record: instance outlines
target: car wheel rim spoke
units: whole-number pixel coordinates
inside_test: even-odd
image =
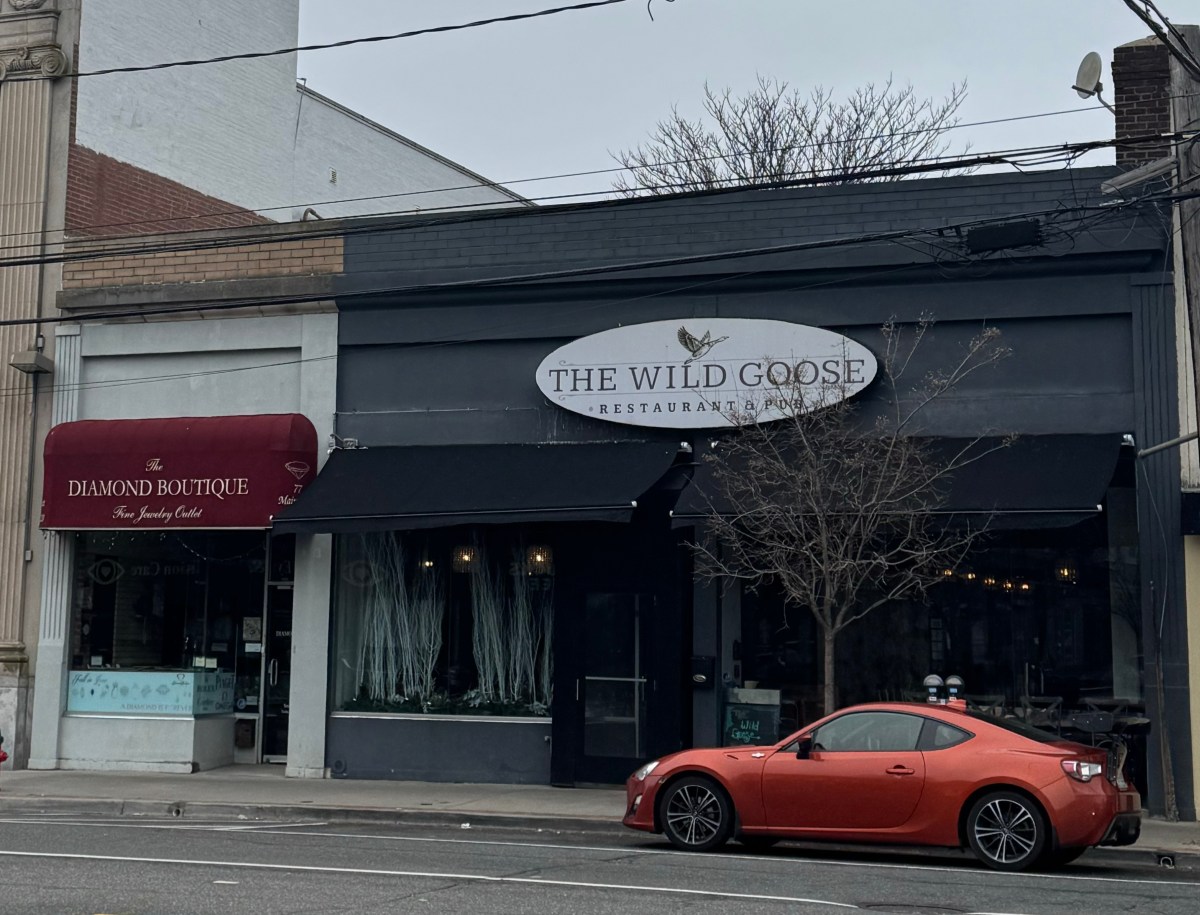
[[[706,842],[719,832],[722,820],[719,801],[712,791],[698,786],[687,786],[675,793],[669,802],[666,814],[667,822],[674,834],[687,845],[697,845]]]
[[[997,799],[986,804],[977,817],[974,832],[978,845],[988,857],[1000,863],[1011,864],[1028,857],[1036,845],[1038,830],[1037,822],[1032,812],[1024,804],[1006,799]]]

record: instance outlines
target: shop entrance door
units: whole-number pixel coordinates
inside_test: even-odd
[[[290,672],[293,596],[292,585],[269,584],[267,589],[266,628],[263,657],[262,758],[264,762],[287,763],[287,751],[290,690]]]
[[[611,593],[593,592],[584,594],[584,613],[579,670],[575,681],[576,708],[582,719],[575,782],[620,783],[653,752],[659,742],[653,730],[659,709],[660,689],[667,692],[650,648],[655,602],[653,595],[642,593]]]

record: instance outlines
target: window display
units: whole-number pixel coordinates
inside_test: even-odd
[[[84,532],[77,534],[71,636],[71,685],[80,689],[73,711],[167,712],[174,714],[212,714],[232,711],[236,697],[256,691],[259,654],[252,654],[246,634],[247,620],[261,627],[267,540],[261,532],[150,531],[146,532]],[[107,683],[112,696],[101,695]]]
[[[338,540],[337,620],[335,638],[335,710],[490,715],[548,715],[552,695],[553,549],[504,532],[440,532],[426,534],[388,533],[343,536]]]

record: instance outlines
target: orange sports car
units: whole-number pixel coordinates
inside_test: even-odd
[[[751,847],[765,847],[781,839],[968,847],[989,867],[1012,871],[1071,862],[1091,846],[1133,844],[1140,834],[1140,796],[1124,779],[1118,754],[1069,741],[1021,722],[967,710],[961,699],[945,703],[876,703],[846,708],[810,725],[777,744],[684,750],[640,767],[627,781],[626,827],[664,834],[676,848],[699,851],[715,850],[732,837]]]

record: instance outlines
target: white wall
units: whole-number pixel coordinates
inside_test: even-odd
[[[250,208],[280,204],[287,188],[294,124],[295,55],[79,79],[76,139],[80,145],[187,185],[195,190]],[[82,71],[191,59],[295,46],[298,27],[298,0],[156,0],[132,3],[128,0],[84,0],[77,67]]]
[[[58,368],[64,386],[56,394],[54,422],[297,412],[311,419],[318,434],[318,463],[323,465],[335,407],[337,315],[331,312],[263,318],[227,318],[141,324],[74,325],[56,327]],[[153,771],[190,771],[191,760],[206,768],[233,761],[232,719],[221,718],[181,730],[170,721],[134,721],[113,729],[111,720],[85,716],[63,717],[73,565],[73,539],[68,535],[48,531],[47,585],[43,587],[33,717],[30,768],[116,768]],[[331,539],[327,534],[299,538],[293,612],[293,669],[324,670],[328,630]],[[293,676],[290,702],[293,725],[300,732],[289,746],[288,775],[320,778],[324,773],[325,680],[323,676]]]
[[[295,153],[295,198],[309,201],[323,218],[477,205],[515,204],[513,198],[498,189],[479,183],[481,179],[414,142],[314,92],[298,90],[300,128]],[[337,183],[330,183],[330,168],[337,169]],[[291,218],[299,219],[303,213],[296,211]],[[319,201],[347,201],[334,204]]]
[[[361,215],[394,208],[395,204],[368,200],[337,206],[326,201],[460,186],[478,179],[365,119],[296,88],[296,54],[275,57],[81,78],[75,140],[82,146],[178,182],[206,194],[285,222],[298,218],[306,207],[315,206],[321,215]],[[294,47],[298,37],[299,0],[147,0],[83,0],[78,69],[85,71]],[[512,197],[489,188],[475,191],[423,196],[418,201],[423,208],[484,201],[508,203]],[[330,183],[330,167],[337,169],[338,183]]]
[[[172,322],[143,325],[116,324],[84,326],[78,419],[118,419],[298,412],[307,415],[318,431],[320,446],[332,428],[335,376],[336,314]]]

